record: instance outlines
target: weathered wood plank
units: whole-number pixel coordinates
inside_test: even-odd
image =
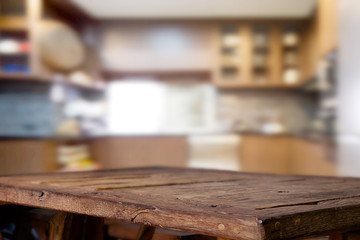
[[[244,173],[224,171],[155,167],[157,168],[141,168],[75,173],[36,174],[0,177],[0,200],[16,204],[46,208],[86,215],[108,218],[165,228],[174,229],[230,239],[282,239],[303,238],[315,235],[323,235],[337,231],[360,228],[360,180],[355,178],[296,176]]]

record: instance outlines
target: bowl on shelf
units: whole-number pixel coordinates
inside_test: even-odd
[[[283,79],[284,83],[289,84],[294,84],[298,82],[300,77],[300,73],[298,69],[296,68],[287,68],[289,69],[285,69],[283,73]]]
[[[299,36],[297,32],[290,31],[292,32],[285,32],[283,35],[283,45],[286,47],[294,47],[298,46],[299,42]]]

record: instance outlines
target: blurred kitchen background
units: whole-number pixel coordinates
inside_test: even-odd
[[[360,175],[360,99],[360,69],[358,65],[360,54],[360,2],[352,0],[172,0],[0,0],[0,174],[101,169],[157,165],[181,167],[195,167],[286,174],[337,175]]]

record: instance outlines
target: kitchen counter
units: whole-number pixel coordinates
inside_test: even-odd
[[[248,135],[252,135],[266,137],[291,137],[298,138],[309,141],[316,142],[320,142],[326,140],[330,140],[335,138],[335,136],[327,134],[315,133],[304,133],[306,132],[300,133],[289,133],[291,132],[283,133],[276,133],[272,134],[264,133],[256,131],[239,131],[241,132],[236,132],[237,134],[245,136]]]
[[[0,136],[0,140],[15,140],[19,139],[36,140],[50,140],[62,142],[63,141],[87,141],[95,139],[104,138],[134,138],[132,137],[141,138],[167,137],[184,137],[198,135],[225,135],[230,134],[245,135],[253,135],[267,137],[292,137],[299,138],[310,141],[317,142],[332,139],[336,136],[326,134],[314,133],[289,133],[291,132],[283,133],[276,133],[270,134],[257,131],[234,131],[232,132],[219,132],[197,133],[163,133],[141,134],[111,134],[93,135],[73,137],[59,136]]]

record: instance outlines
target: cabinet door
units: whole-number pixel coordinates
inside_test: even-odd
[[[26,173],[47,172],[56,170],[58,167],[56,160],[56,143],[51,141],[45,140],[3,140],[0,144],[0,174],[19,174]]]
[[[324,145],[319,142],[314,142],[301,139],[293,139],[291,165],[290,170],[291,174],[312,175],[336,175],[337,170],[336,169],[336,164],[332,162],[328,159],[326,157]]]
[[[317,13],[319,16],[319,44],[320,58],[324,57],[330,52],[334,50],[338,45],[338,7],[338,0],[318,0],[318,9]]]
[[[207,71],[213,68],[214,61],[212,49],[213,43],[213,28],[210,24],[192,22],[191,24],[175,23],[153,23],[150,21],[146,22],[122,23],[104,25],[102,37],[102,43],[100,47],[103,57],[104,67],[110,71],[135,73],[183,71]]]
[[[318,64],[320,60],[325,58],[327,54],[336,49],[339,43],[338,21],[339,1],[337,0],[318,0],[317,10],[314,17],[304,29],[302,35],[302,41],[301,46],[302,58],[301,62],[302,66],[302,71],[303,81],[306,81],[316,76]]]
[[[300,61],[302,76],[302,81],[305,82],[312,78],[316,75],[319,58],[319,36],[318,32],[319,26],[319,18],[317,14],[311,21],[307,24],[305,29],[303,29],[300,46],[300,53],[301,51]]]
[[[291,142],[291,138],[287,137],[277,136],[244,136],[240,150],[241,161],[241,165],[242,171],[255,172],[271,173],[275,173],[284,174],[289,173],[290,151]]]
[[[176,137],[132,137],[117,137],[101,138],[93,140],[90,145],[92,157],[105,169],[131,167],[154,166],[160,166],[183,167],[187,166],[188,154],[187,138],[182,136]]]

